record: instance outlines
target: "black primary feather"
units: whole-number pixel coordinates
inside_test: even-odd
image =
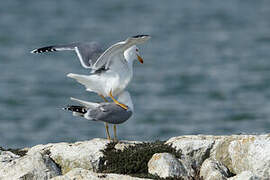
[[[44,47],[33,50],[32,53],[37,53],[50,52],[56,51],[56,50],[54,46],[46,46],[48,47]]]
[[[146,37],[150,35],[136,35],[137,36],[132,36],[132,38],[134,38],[145,37],[146,36]]]
[[[69,105],[63,109],[65,110],[69,110],[70,111],[79,113],[84,114],[87,112],[87,108],[83,106],[79,106]]]

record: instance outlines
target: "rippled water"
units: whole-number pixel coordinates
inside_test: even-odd
[[[52,44],[94,40],[105,43],[107,47],[116,42],[125,39],[129,36],[139,34],[150,34],[153,38],[147,43],[139,47],[145,61],[144,65],[134,62],[135,70],[134,79],[128,89],[132,95],[136,111],[134,117],[118,127],[119,138],[133,140],[162,140],[172,136],[188,134],[200,134],[262,133],[269,132],[270,122],[270,1],[235,0],[217,1],[213,0],[199,1],[187,1],[183,0],[167,1],[125,1],[121,0],[109,1],[82,1],[62,0],[54,1],[15,0],[0,2],[0,146],[16,147],[29,146],[41,143],[84,140],[96,137],[106,137],[103,123],[89,122],[83,119],[74,117],[61,109],[64,105],[72,103],[69,99],[71,96],[87,100],[98,101],[102,100],[93,93],[85,92],[84,87],[65,76],[69,72],[86,74],[89,72],[81,67],[75,54],[71,52],[63,52],[39,55],[33,55],[28,52],[34,48]]]

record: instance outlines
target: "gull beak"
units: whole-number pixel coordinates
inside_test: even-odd
[[[143,65],[143,60],[137,53],[137,57],[141,64],[142,63]]]

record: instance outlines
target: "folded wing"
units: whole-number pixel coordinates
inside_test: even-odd
[[[95,108],[99,107],[100,106],[99,103],[96,103],[85,101],[71,97],[70,99],[73,101],[74,101],[88,108],[94,109]]]

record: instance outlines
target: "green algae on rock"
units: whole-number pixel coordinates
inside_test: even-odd
[[[154,142],[146,142],[126,147],[122,150],[115,149],[116,142],[108,144],[106,149],[102,151],[104,155],[101,159],[101,164],[99,168],[99,172],[108,173],[128,174],[133,176],[142,177],[146,177],[150,178],[157,177],[148,174],[148,168],[147,163],[152,157],[155,153],[163,153],[165,152],[173,154],[177,158],[181,158],[181,151],[177,151],[169,145],[165,145],[164,142],[158,141]]]

